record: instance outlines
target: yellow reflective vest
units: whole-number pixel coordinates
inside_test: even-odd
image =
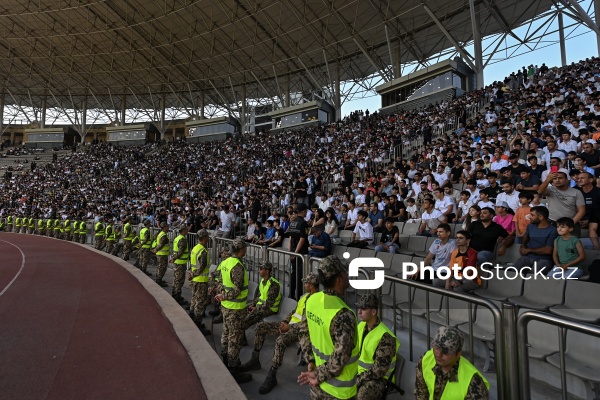
[[[170,245],[167,233],[166,234],[163,230],[158,234],[156,242],[157,244],[161,241],[163,236],[167,236],[167,241],[165,245],[160,249],[158,249],[156,255],[163,256],[168,256],[170,251]]]
[[[266,282],[262,278],[259,284],[259,290],[260,296],[257,302],[257,306],[263,305],[268,299],[268,292],[272,284],[272,283],[276,283],[280,286],[279,282],[274,277],[270,277]],[[273,313],[278,313],[281,300],[281,291],[279,291],[278,295],[274,304],[270,309]]]
[[[381,321],[372,331],[368,332],[366,336],[363,337],[365,330],[366,322],[362,321],[358,326],[359,343],[361,343],[361,350],[358,365],[358,374],[370,369],[373,367],[374,363],[373,357],[384,334],[387,333],[395,339],[396,345],[393,358],[384,377],[386,379],[390,379],[391,376],[394,383],[396,379],[392,375],[396,366],[396,359],[399,346],[399,342],[396,337],[386,325]]]
[[[149,228],[145,227],[140,230],[140,232],[139,237],[141,246],[142,248],[147,249],[151,248],[152,240]]]
[[[447,382],[442,395],[441,400],[445,400],[464,399],[468,392],[472,377],[476,374],[479,374],[483,380],[487,388],[489,389],[489,383],[468,360],[461,356],[460,358],[458,372],[458,382]],[[423,377],[428,389],[430,395],[430,399],[432,400],[434,395],[435,383],[436,377],[433,371],[433,369],[436,364],[435,358],[433,350],[429,350],[423,357],[422,362],[422,367]]]
[[[289,324],[294,324],[300,322],[301,322],[303,313],[305,308],[307,299],[310,295],[310,293],[305,293],[299,300],[295,311],[292,315]]]
[[[334,345],[330,333],[330,326],[333,319],[338,312],[342,309],[350,309],[342,299],[337,296],[330,295],[323,292],[314,293],[307,301],[306,306],[306,314],[309,330],[309,334],[316,365],[318,367],[328,362],[334,351]],[[357,332],[355,332],[355,341],[350,358],[339,376],[335,377],[323,382],[319,385],[322,390],[330,395],[339,399],[349,399],[357,395],[356,379],[359,354],[360,351]]]
[[[248,275],[245,267],[241,261],[235,257],[230,257],[222,262],[220,265],[221,270],[222,284],[226,291],[230,291],[235,287],[231,279],[231,272],[238,264],[241,265],[244,271],[244,284],[241,291],[235,299],[229,300],[222,300],[221,305],[228,309],[236,309],[240,310],[245,309],[248,295]]]
[[[186,247],[182,254],[176,259],[175,258],[174,264],[187,264],[189,260],[190,253],[189,252],[189,245],[186,244]],[[175,255],[179,252],[179,242],[185,237],[182,235],[178,235],[175,239],[173,245],[173,249]]]
[[[198,268],[198,261],[204,252],[208,252],[206,248],[200,242],[192,249],[190,261],[192,266],[191,269],[193,274]],[[193,282],[208,282],[209,278],[210,262],[210,257],[207,253],[207,264],[203,270],[202,270],[198,276],[194,276],[192,279]]]

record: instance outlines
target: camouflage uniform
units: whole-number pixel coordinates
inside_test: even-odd
[[[172,296],[177,297],[181,296],[182,290],[183,285],[185,281],[187,266],[186,264],[173,264],[174,270],[174,277],[172,291]],[[177,253],[173,254],[172,259],[175,260],[185,253],[186,249],[188,245],[187,238],[184,236],[179,242],[179,248]],[[188,249],[188,254],[192,250]]]
[[[280,295],[280,284],[274,281],[270,285],[267,295],[267,299],[263,305],[257,305],[260,298],[260,293],[258,287],[256,290],[255,297],[248,307],[246,316],[243,327],[244,331],[253,325],[258,323],[267,317],[276,314],[271,309]],[[254,307],[254,311],[250,311],[250,307]],[[272,265],[270,265],[270,270],[272,270]],[[267,280],[271,278],[270,274]],[[268,262],[264,264],[272,264]]]
[[[382,336],[372,357],[373,361],[373,366],[365,371],[357,375],[357,400],[378,400],[383,398],[387,383],[385,376],[389,369],[394,357],[397,353],[396,338],[386,332]],[[365,309],[365,308],[378,309],[379,305],[378,297],[373,294],[369,293],[361,298],[357,304],[358,307]],[[363,339],[373,330],[382,323],[379,319],[370,330],[367,324],[364,325]],[[363,347],[361,351],[366,351]]]
[[[145,272],[150,259],[150,248],[144,248],[143,245],[150,245],[152,241],[151,231],[148,229],[146,232],[144,239],[140,237],[139,266],[141,270]],[[149,224],[145,225],[146,229]],[[139,236],[142,234],[138,235]]]
[[[131,222],[129,218],[125,220],[126,224],[124,225],[122,237],[123,237],[123,260],[125,261],[129,260],[130,255],[132,251],[132,244],[133,240],[125,240],[125,238],[130,236],[133,232],[133,226],[129,223]]]
[[[104,234],[100,235],[95,235],[94,233],[95,239],[95,247],[97,250],[101,250],[104,246],[104,240],[105,236]],[[98,222],[102,225],[98,225],[98,229],[104,230],[106,229],[102,218]],[[94,231],[96,231],[96,225],[94,225]]]
[[[208,289],[209,285],[208,282],[197,282],[191,281],[191,279],[199,276],[205,270],[210,267],[209,263],[208,250],[202,252],[201,256],[197,260],[196,269],[189,272],[189,276],[191,283],[192,297],[190,307],[190,311],[193,319],[197,324],[202,322],[202,317],[208,304],[210,303],[210,299],[208,296]],[[204,237],[208,237],[208,233],[204,230],[200,230],[197,235],[199,241]]]
[[[357,322],[355,314],[351,310],[343,308],[339,311],[332,320],[330,324],[329,334],[334,345],[334,350],[328,361],[315,369],[316,376],[319,382],[323,382],[340,375],[345,366],[349,361],[357,339]],[[335,256],[329,256],[320,261],[319,270],[322,272],[325,279],[343,272],[347,272],[347,267]],[[335,400],[336,398],[323,391],[319,386],[310,386],[310,398],[313,400]],[[301,331],[301,335],[304,339],[310,341],[307,321],[304,317],[302,322],[298,327]],[[315,359],[311,346],[306,346],[309,348],[303,350],[305,359],[310,363],[314,363]],[[327,295],[340,297],[340,295],[331,288],[322,291]]]
[[[242,328],[246,315],[246,309],[228,309],[225,307],[221,307],[223,315],[223,332],[221,338],[221,354],[227,354],[228,366],[231,368],[238,368],[241,364],[239,357],[241,347],[244,336],[244,331]],[[233,289],[226,291],[221,282],[218,288],[218,292],[223,294],[223,300],[232,300],[236,298],[242,290],[246,273],[245,268],[240,259],[238,264],[231,269],[230,274],[231,280],[234,286]],[[231,253],[236,253],[245,246],[244,242],[240,239],[235,239],[232,244]]]
[[[441,326],[438,331],[431,345],[439,347],[444,354],[454,354],[462,350],[464,339],[458,328]],[[436,378],[435,380],[433,400],[440,400],[444,391],[447,382],[458,382],[458,371],[460,362],[463,358],[461,356],[448,373],[444,373],[438,365],[435,365],[432,370]],[[489,391],[483,379],[478,373],[472,377],[465,400],[489,400]],[[423,375],[422,358],[416,366],[415,396],[416,400],[430,400],[430,395]]]
[[[157,281],[162,281],[167,269],[168,265],[168,261],[169,255],[156,255],[157,259],[157,264],[156,277]],[[155,249],[160,249],[170,242],[167,235],[162,235],[160,242],[157,242]],[[126,247],[129,242],[129,251],[125,257],[125,249],[124,252],[124,259],[129,258],[129,254],[131,251],[131,241],[125,241]]]

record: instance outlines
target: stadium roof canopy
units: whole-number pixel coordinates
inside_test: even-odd
[[[464,46],[473,41],[472,14],[476,16],[482,37],[500,33],[511,36],[513,29],[546,13],[557,12],[550,8],[559,3],[548,0],[470,0],[447,1],[436,0],[231,0],[5,0],[0,5],[0,75],[4,78],[0,86],[4,102],[17,107],[79,109],[85,100],[87,107],[119,111],[122,107],[157,110],[163,107],[182,107],[192,114],[203,104],[235,105],[243,99],[265,98],[284,105],[287,93],[334,92],[338,81],[361,81],[373,75],[385,83],[400,74],[406,64],[426,66],[434,55],[447,50],[471,58]]]

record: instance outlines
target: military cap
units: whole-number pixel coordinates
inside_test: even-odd
[[[220,254],[221,258],[223,258],[224,259],[232,256],[232,254],[229,248],[227,247],[225,247],[221,249]]]
[[[318,268],[322,273],[325,279],[327,279],[331,277],[339,274],[347,270],[347,268],[336,255],[331,255],[324,258],[319,262],[319,266]]]
[[[180,233],[187,230],[188,230],[188,232],[190,227],[186,225],[182,225],[181,227],[180,225],[179,231]]]
[[[439,347],[443,354],[448,355],[455,354],[460,351],[461,351],[464,343],[464,336],[458,328],[449,326],[441,326],[438,330],[436,335],[431,343],[432,347],[435,346]]]
[[[272,270],[273,268],[273,264],[270,262],[268,261],[264,261],[266,262],[261,263],[259,267],[259,269],[265,269]]]
[[[143,221],[144,226],[145,225],[150,225],[150,220],[146,219]]]
[[[233,241],[230,246],[230,251],[233,255],[234,254],[241,250],[242,248],[243,250],[246,246],[245,242],[242,239],[238,238],[234,240]]]
[[[168,227],[168,224],[166,222],[162,222],[160,225],[160,228]]]
[[[360,298],[356,305],[360,308],[365,309],[377,309],[379,306],[379,302],[377,296],[371,293],[367,293]]]
[[[310,273],[304,278],[301,280],[305,283],[308,283],[313,285],[318,288],[319,282],[318,274],[313,272],[314,273]]]
[[[199,240],[209,236],[209,235],[206,229],[201,229],[197,231],[197,237]]]

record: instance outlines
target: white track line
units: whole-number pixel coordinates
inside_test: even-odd
[[[25,255],[21,249],[16,245],[12,243],[2,240],[0,240],[0,242],[3,242],[8,244],[18,249],[21,254],[22,258],[22,263],[20,268],[16,275],[14,277],[2,291],[1,293],[0,291],[0,296],[2,296],[9,288],[15,281],[21,273],[24,268],[25,262]]]

